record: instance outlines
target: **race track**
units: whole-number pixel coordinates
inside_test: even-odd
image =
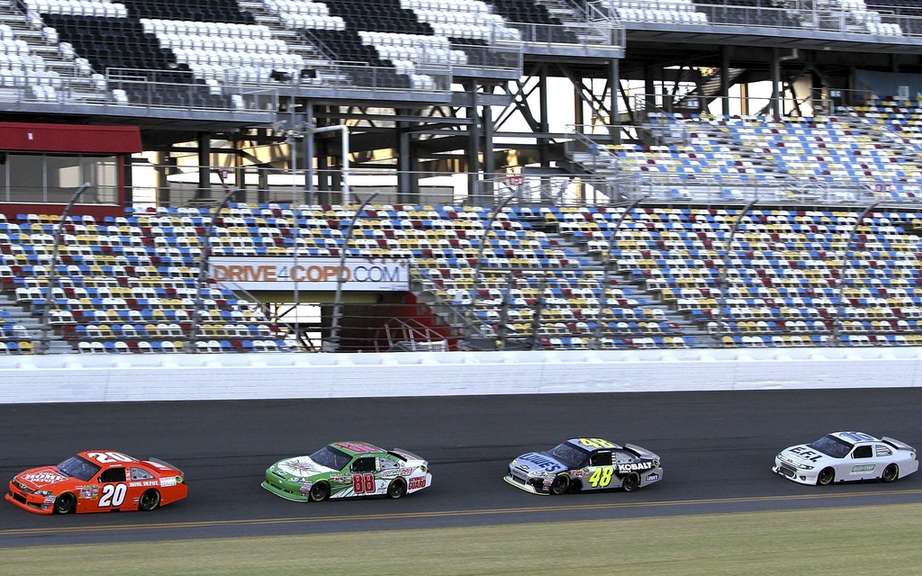
[[[892,436],[918,447],[922,445],[922,389],[886,389],[882,390],[799,391],[579,395],[124,404],[0,405],[0,432],[3,438],[0,473],[3,482],[25,467],[58,462],[79,449],[111,448],[139,457],[157,456],[184,469],[192,493],[187,501],[149,514],[123,513],[53,517],[33,515],[0,501],[0,546],[303,533],[311,531],[352,531],[386,528],[453,526],[503,522],[544,521],[910,502],[922,502],[922,475],[891,484],[869,483],[822,488],[799,486],[774,475],[768,470],[778,449],[836,430],[851,429]],[[304,504],[283,501],[259,488],[265,467],[280,458],[308,453],[329,441],[365,439],[383,446],[407,448],[431,460],[434,487],[401,500],[371,499]],[[530,495],[505,484],[501,478],[511,457],[533,449],[545,449],[571,436],[600,436],[647,446],[662,456],[666,475],[660,484],[629,494],[617,491],[552,498]]]

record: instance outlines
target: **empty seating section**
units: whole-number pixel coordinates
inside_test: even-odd
[[[853,33],[862,33],[883,36],[900,36],[904,32],[898,23],[885,21],[881,13],[869,8],[863,0],[830,0],[822,2],[801,2],[797,0],[723,0],[718,2],[711,0],[693,0],[698,11],[704,13],[712,24],[730,24],[829,30]]]
[[[659,208],[638,209],[625,221],[611,250],[612,228],[621,211],[600,213],[589,209],[550,209],[546,215],[547,222],[558,222],[561,233],[586,244],[590,253],[603,257],[610,252],[618,270],[702,327],[727,346],[794,346],[826,344],[838,318],[842,345],[922,345],[922,278],[918,264],[922,246],[920,214],[909,212],[874,212],[860,228],[853,246],[848,246],[848,237],[858,218],[857,211],[756,209],[744,218],[728,259],[725,302],[720,287],[723,253],[739,209]],[[839,299],[839,282],[844,277],[843,298]],[[844,258],[850,252],[851,261],[846,265]]]
[[[922,34],[922,4],[917,0],[866,0],[867,7],[882,14],[893,15],[898,22],[901,28],[907,33],[915,35]]]
[[[241,10],[236,0],[185,0],[181,1],[169,0],[122,0],[128,9],[130,16],[137,19],[186,20],[186,21],[245,24],[256,24],[252,15]]]
[[[758,185],[776,200],[804,200],[812,194],[822,200],[868,200],[910,201],[922,194],[922,173],[916,160],[922,116],[914,107],[873,106],[842,109],[838,115],[788,119],[776,122],[760,116],[719,118],[657,113],[649,115],[657,130],[682,134],[677,143],[656,145],[624,144],[616,149],[622,169],[645,181],[668,188],[668,193],[677,198],[695,198],[697,194],[713,194],[711,187],[718,186],[727,197],[737,197],[745,191],[743,185]]]
[[[132,214],[98,223],[86,216],[64,226],[65,237],[60,250],[57,287],[53,292],[50,319],[55,330],[82,352],[122,351],[181,351],[191,331],[199,257],[199,237],[207,224],[202,216],[154,214]],[[16,302],[38,316],[48,299],[47,282],[56,216],[22,215],[14,221],[0,223],[0,282],[6,292],[14,294]],[[256,305],[240,299],[230,291],[213,287],[203,290],[198,348],[208,351],[276,350],[285,348],[284,336],[265,321]],[[17,337],[16,327],[5,327],[3,331]]]
[[[58,72],[47,69],[45,60],[41,56],[33,54],[29,46],[24,40],[17,38],[12,28],[5,24],[0,24],[0,89],[31,89],[33,95],[41,99],[54,100],[55,90],[61,87],[62,81]]]
[[[492,12],[490,6],[479,0],[401,0],[402,7],[412,10],[420,21],[429,24],[437,35],[447,38],[493,42],[499,40],[517,40],[521,38],[518,30],[506,26],[503,16]]]
[[[219,82],[232,81],[267,83],[273,74],[285,73],[292,77],[299,77],[304,65],[303,57],[289,52],[287,43],[273,38],[269,27],[258,25],[147,19],[142,18],[140,22],[145,33],[155,35],[160,46],[171,51],[178,63],[186,65],[196,76],[216,88],[220,94]]]
[[[646,22],[672,24],[707,24],[708,20],[706,14],[697,11],[694,3],[690,0],[655,0],[651,1],[637,0],[614,0],[613,4],[620,18],[625,22]]]

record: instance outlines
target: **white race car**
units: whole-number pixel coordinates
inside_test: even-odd
[[[827,486],[835,482],[843,482],[879,479],[885,482],[891,482],[917,472],[919,466],[916,450],[905,443],[886,437],[879,438],[860,432],[835,432],[822,437],[811,444],[793,446],[782,450],[776,457],[772,471],[800,484]]]

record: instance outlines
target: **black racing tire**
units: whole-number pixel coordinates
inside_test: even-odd
[[[890,483],[896,481],[899,477],[899,469],[898,465],[894,464],[889,464],[883,472],[881,479],[884,483]]]
[[[632,492],[636,490],[640,487],[640,479],[637,474],[631,474],[622,479],[622,489],[626,492]]]
[[[321,502],[329,498],[330,494],[330,488],[328,484],[324,482],[320,482],[313,485],[309,492],[309,500],[315,502]]]
[[[835,473],[834,469],[830,468],[825,468],[818,473],[817,480],[817,485],[822,486],[827,486],[831,484],[835,481]]]
[[[54,503],[53,510],[54,514],[70,514],[75,512],[76,506],[76,497],[70,493],[63,493],[57,497]]]
[[[549,494],[557,496],[567,493],[569,490],[571,482],[569,476],[565,474],[561,474],[555,477],[549,489]]]
[[[407,486],[405,482],[401,479],[396,479],[390,483],[387,489],[387,497],[391,499],[397,500],[406,495],[407,491]]]
[[[161,495],[159,491],[151,489],[143,493],[139,500],[139,511],[146,512],[155,510],[160,507],[161,499]]]

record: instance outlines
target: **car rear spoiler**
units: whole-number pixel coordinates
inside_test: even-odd
[[[425,459],[413,453],[403,449],[398,448],[394,448],[388,452],[399,457],[405,461],[410,460],[417,460],[425,462]]]
[[[881,440],[885,443],[897,449],[912,451],[916,451],[913,447],[906,444],[898,440],[888,437],[882,437]]]
[[[656,454],[644,448],[630,443],[626,443],[623,447],[633,452],[642,458],[651,458],[649,459],[657,458]]]
[[[183,472],[177,467],[161,459],[153,457],[148,457],[147,461],[159,464],[170,468],[177,471],[180,476],[185,476]]]

